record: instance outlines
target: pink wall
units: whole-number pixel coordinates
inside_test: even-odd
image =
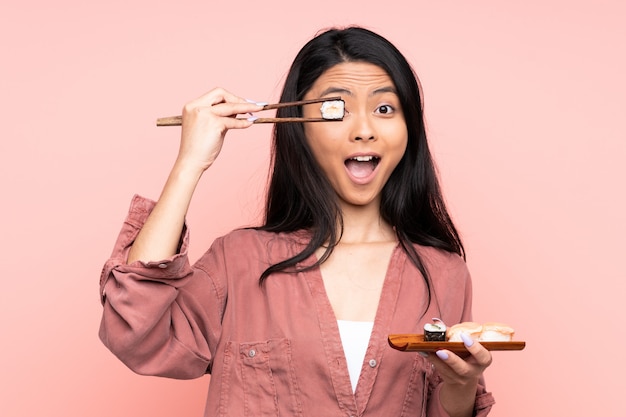
[[[29,0],[0,5],[0,114],[2,118],[0,149],[2,287],[0,298],[2,338],[0,416],[70,416],[201,416],[208,379],[177,381],[136,376],[119,363],[96,339],[100,312],[97,281],[133,192],[156,198],[176,151],[178,128],[155,128],[155,117],[177,114],[184,103],[218,84],[255,100],[275,100],[286,69],[298,48],[323,26],[357,23],[381,32],[397,44],[414,64],[424,86],[430,135],[451,209],[464,235],[475,284],[475,316],[478,321],[500,320],[511,323],[529,346],[522,352],[498,352],[486,378],[498,401],[493,413],[495,417],[626,415],[621,394],[626,367],[620,349],[626,342],[623,331],[615,331],[624,315],[625,156],[626,62],[624,51],[626,8],[621,1],[490,1],[369,1],[314,1],[296,11],[294,0],[235,2],[113,0],[102,2]],[[194,257],[217,235],[255,220],[259,210],[257,199],[266,168],[269,127],[260,126],[230,135],[221,159],[202,184],[190,214]]]

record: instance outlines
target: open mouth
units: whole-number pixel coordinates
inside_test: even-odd
[[[375,170],[377,166],[380,161],[379,157],[370,155],[366,156],[357,156],[347,159],[344,163],[349,172],[356,178],[364,178],[368,176]]]

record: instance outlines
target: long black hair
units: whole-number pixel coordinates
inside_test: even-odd
[[[385,70],[395,85],[403,111],[408,133],[408,144],[404,155],[383,188],[380,210],[382,218],[394,227],[400,244],[424,277],[430,294],[429,275],[412,243],[434,247],[456,253],[465,258],[462,242],[445,206],[432,157],[428,146],[423,115],[422,100],[415,72],[400,51],[385,38],[367,29],[359,27],[350,27],[342,29],[328,29],[310,40],[298,53],[287,75],[280,102],[302,100],[319,76],[333,66],[346,62],[364,62],[373,64]],[[318,248],[327,243],[327,250],[314,266],[326,260],[341,237],[342,217],[336,194],[314,157],[305,138],[304,129],[301,123],[275,124],[273,137],[272,166],[265,210],[265,223],[257,229],[275,232],[290,232],[305,229],[310,231],[311,239],[303,251],[291,258],[270,266],[260,277],[261,283],[273,272],[293,269],[300,262],[311,256]],[[301,116],[301,109],[292,107],[278,110],[278,116]]]

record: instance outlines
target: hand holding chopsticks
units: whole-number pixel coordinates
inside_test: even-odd
[[[296,122],[315,122],[342,121],[345,113],[345,104],[341,97],[332,97],[281,103],[263,105],[262,111],[282,108],[287,107],[296,106],[319,103],[323,103],[320,110],[321,118],[290,117],[276,118],[278,117],[262,118],[255,118],[252,123],[273,123]],[[157,119],[157,126],[178,126],[182,124],[182,116],[173,116],[171,117],[165,117]]]

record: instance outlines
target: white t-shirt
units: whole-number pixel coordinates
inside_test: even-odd
[[[373,322],[366,322],[338,320],[338,326],[343,347],[347,362],[353,392],[355,392],[357,384],[373,327]]]

